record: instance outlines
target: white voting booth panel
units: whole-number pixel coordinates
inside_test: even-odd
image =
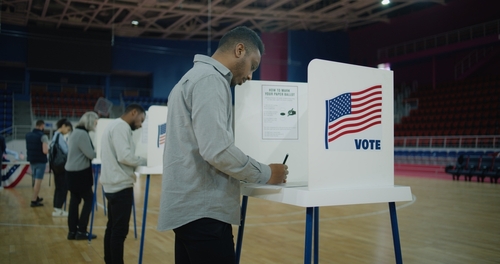
[[[113,119],[107,118],[99,118],[95,129],[95,133],[94,142],[93,142],[96,153],[96,159],[93,161],[99,161],[96,163],[101,163],[101,147],[102,137],[105,129]]]
[[[147,167],[139,167],[136,171],[142,174],[161,174],[163,169],[163,156],[165,141],[167,121],[167,116],[168,110],[167,106],[157,106],[153,105],[148,110],[147,116],[143,126],[143,130],[141,135],[141,139],[137,148],[138,150],[142,148],[146,151],[140,154],[141,155],[147,158]]]
[[[260,162],[267,164],[283,162],[286,154],[290,154],[286,163],[289,168],[288,182],[307,186],[307,116],[307,83],[260,81],[249,81],[235,88],[235,145],[246,154]]]
[[[156,106],[152,105],[146,113],[146,118],[141,128],[133,131],[133,136],[136,147],[136,155],[143,157],[147,159],[147,167],[139,167],[138,169],[140,174],[160,174],[162,169],[162,163],[165,136],[166,130],[166,124],[168,108],[165,106]],[[98,122],[95,133],[95,141],[96,159],[93,163],[101,163],[101,144],[104,131],[109,124],[109,123],[115,119],[101,118]]]
[[[393,135],[393,75],[390,71],[314,59],[308,66],[308,83],[277,82],[267,81],[251,81],[235,88],[235,141],[237,146],[250,156],[264,163],[281,163],[286,152],[290,154],[287,163],[290,172],[289,181],[306,181],[306,185],[275,186],[252,184],[242,184],[242,194],[269,200],[301,206],[320,206],[406,201],[412,200],[411,189],[406,186],[394,186]],[[289,117],[287,111],[295,101],[298,107],[294,108],[297,117],[287,121],[296,122],[296,130],[293,124],[279,121]]]
[[[310,63],[308,69],[308,106],[309,140],[308,144],[309,162],[309,189],[317,189],[345,187],[350,188],[384,186],[390,186],[394,185],[393,132],[393,75],[391,71],[314,59]]]

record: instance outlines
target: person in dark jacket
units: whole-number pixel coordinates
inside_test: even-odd
[[[33,192],[30,206],[33,207],[43,206],[42,201],[43,199],[38,196],[41,186],[42,181],[44,176],[47,163],[48,159],[47,157],[49,140],[46,134],[44,134],[45,124],[43,120],[37,120],[35,126],[32,132],[26,134],[27,159],[30,163],[32,174],[34,181]]]

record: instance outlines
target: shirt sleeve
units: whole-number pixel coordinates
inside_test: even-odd
[[[91,160],[95,158],[96,158],[96,153],[92,145],[90,137],[87,133],[82,133],[79,139],[77,139],[78,141],[78,146],[81,151],[87,158]]]
[[[111,139],[115,148],[118,162],[130,166],[135,167],[147,164],[146,163],[146,159],[136,156],[134,149],[130,144],[131,139],[132,135],[130,130],[122,125],[118,125],[113,129]]]
[[[49,144],[49,140],[47,135],[43,135],[41,138],[41,142],[44,143]]]
[[[60,134],[59,136],[58,143],[61,148],[62,152],[66,154],[68,153],[68,148],[67,143],[64,137],[64,135]]]
[[[231,108],[231,94],[226,80],[215,75],[209,75],[195,84],[192,97],[192,117],[193,129],[198,143],[200,155],[209,163],[219,170],[230,176],[245,182],[260,183],[265,183],[269,180],[271,173],[269,166],[258,162],[244,153],[234,145],[234,135],[230,126],[232,122],[229,119]]]
[[[11,150],[6,148],[5,151],[6,154],[14,156],[15,159],[18,160],[19,160],[20,157],[18,152]]]

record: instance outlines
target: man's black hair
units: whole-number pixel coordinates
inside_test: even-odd
[[[261,55],[265,54],[264,53],[264,45],[262,41],[256,32],[249,28],[245,26],[241,26],[235,28],[228,32],[220,39],[218,48],[222,50],[222,51],[226,51],[233,48],[239,43],[243,43],[246,49],[251,52],[257,49],[259,50]]]
[[[140,113],[145,113],[145,110],[141,105],[133,103],[133,104],[128,105],[126,108],[124,113],[126,114],[130,112],[135,109],[136,110]]]

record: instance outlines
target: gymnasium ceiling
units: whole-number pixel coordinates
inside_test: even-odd
[[[87,31],[110,31],[117,36],[175,39],[218,39],[227,31],[239,25],[245,25],[259,32],[281,32],[291,30],[306,30],[326,32],[346,30],[379,22],[388,22],[392,18],[437,5],[444,5],[447,0],[392,0],[389,5],[383,6],[380,0],[244,0],[239,1],[233,0],[0,0],[2,23],[26,26],[42,27],[56,29],[69,29]],[[137,21],[138,25],[133,25],[132,21]]]

